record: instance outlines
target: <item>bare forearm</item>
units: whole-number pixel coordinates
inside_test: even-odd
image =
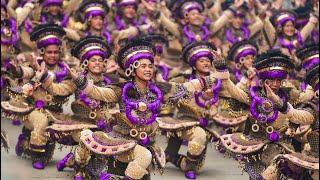
[[[29,15],[34,8],[34,4],[29,2],[27,3],[23,6],[24,7],[16,10],[17,16],[17,27],[19,27]]]
[[[267,17],[266,19],[265,17],[264,23],[264,27],[263,27],[266,33],[266,37],[271,44],[269,44],[273,46],[275,44],[276,36],[276,31],[274,27],[270,21],[271,20]]]
[[[179,38],[181,37],[181,35],[179,31],[179,26],[175,23],[172,21],[162,13],[161,12],[159,19],[160,24],[171,33],[176,37]]]
[[[227,10],[223,12],[222,16],[217,19],[212,25],[211,23],[210,29],[212,34],[215,34],[217,32],[226,25],[229,21],[229,19],[233,17],[233,15],[231,11],[229,10]]]
[[[262,29],[263,29],[264,25],[262,21],[259,17],[255,17],[255,22],[251,25],[249,27],[250,33],[250,37],[254,36],[254,35]]]
[[[316,19],[310,18],[309,22],[304,26],[300,33],[301,33],[302,40],[305,41],[311,33],[314,28],[316,27],[318,20]]]
[[[83,90],[84,94],[85,93],[92,98],[96,100],[107,102],[118,102],[119,99],[118,96],[114,90],[110,88],[104,87],[100,87],[93,85],[93,83],[89,81],[86,86]]]

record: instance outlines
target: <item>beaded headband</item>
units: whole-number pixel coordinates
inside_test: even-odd
[[[120,0],[117,5],[120,7],[132,5],[136,6],[138,3],[136,0]]]
[[[247,44],[244,46],[239,48],[236,52],[234,56],[234,59],[236,63],[239,63],[241,58],[249,55],[253,55],[253,56],[257,55],[257,49],[253,46],[249,44]]]
[[[88,19],[89,17],[96,16],[100,15],[104,17],[106,14],[107,13],[106,10],[102,4],[98,3],[93,3],[88,5],[87,5],[84,10],[85,15],[85,19]]]
[[[213,60],[213,56],[212,49],[209,47],[205,45],[201,45],[190,49],[188,52],[187,57],[188,62],[190,66],[195,66],[196,61],[204,57],[208,58],[212,61]]]
[[[196,1],[189,1],[191,2],[187,2],[182,5],[180,13],[184,16],[192,10],[194,10],[195,9],[200,11],[201,13],[204,9],[203,10],[203,6],[202,6]]]
[[[279,27],[283,26],[287,21],[290,21],[295,22],[296,19],[294,15],[289,13],[283,13],[279,15],[276,19],[276,26]]]

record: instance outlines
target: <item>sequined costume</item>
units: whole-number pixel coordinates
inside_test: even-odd
[[[288,137],[285,135],[285,131],[288,127],[288,122],[291,122],[303,125],[311,124],[315,120],[312,114],[308,111],[301,109],[294,109],[290,103],[288,102],[290,97],[286,96],[285,91],[281,87],[278,91],[280,97],[272,102],[267,96],[265,87],[254,86],[250,88],[250,94],[238,88],[228,79],[223,82],[223,86],[228,89],[231,96],[240,101],[249,105],[250,105],[250,117],[246,123],[244,133],[237,133],[221,136],[220,139],[224,146],[231,152],[237,154],[240,162],[244,161],[244,168],[252,179],[257,179],[261,178],[261,174],[265,168],[271,163],[272,158],[279,154],[287,152],[294,152],[293,148],[288,141]],[[267,79],[285,79],[293,65],[289,59],[279,51],[275,50],[271,50],[256,58],[254,62],[254,66],[257,70],[259,79],[262,81]]]
[[[73,93],[75,86],[73,85],[65,65],[63,61],[59,60],[52,65],[50,65],[45,60],[37,62],[43,67],[47,67],[49,71],[43,71],[43,74],[39,73],[29,66],[17,66],[15,69],[15,75],[20,78],[29,79],[29,82],[21,87],[10,89],[16,93],[16,97],[9,100],[1,102],[2,108],[23,120],[24,125],[23,132],[19,137],[16,147],[16,152],[18,156],[25,154],[31,155],[33,162],[33,166],[38,169],[43,169],[46,164],[48,163],[52,156],[54,148],[54,142],[48,142],[49,136],[45,130],[49,123],[48,112],[52,111],[57,113],[62,111],[62,104],[67,101],[68,96]],[[51,46],[61,47],[61,36],[65,33],[63,29],[56,25],[48,24],[38,26],[34,29],[31,35],[31,40],[36,41],[41,55],[44,55],[47,47]],[[60,54],[60,49],[56,51]],[[27,146],[26,142],[31,142]],[[56,84],[52,84],[52,82],[57,82]]]

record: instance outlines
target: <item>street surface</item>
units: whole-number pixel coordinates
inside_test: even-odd
[[[7,119],[1,118],[1,128],[6,131],[9,137],[11,147],[8,154],[2,147],[1,152],[1,179],[4,180],[62,180],[68,180],[72,179],[73,174],[71,169],[65,169],[64,172],[58,172],[55,166],[56,162],[66,155],[70,150],[70,148],[63,148],[61,152],[59,149],[59,145],[56,146],[56,150],[53,159],[49,165],[43,170],[36,170],[32,168],[31,161],[28,159],[21,158],[16,156],[14,149],[16,143],[18,135],[21,131],[22,126],[13,126]],[[197,176],[197,179],[202,180],[247,180],[249,179],[246,173],[242,174],[240,170],[236,161],[227,157],[223,157],[223,155],[216,151],[213,144],[208,144],[207,155],[205,165],[201,174]],[[153,180],[181,180],[185,179],[184,174],[172,165],[168,163],[163,175],[156,173],[150,178]],[[161,147],[165,148],[165,143],[166,141],[164,137],[159,137]],[[181,148],[181,152],[186,152],[186,147]]]

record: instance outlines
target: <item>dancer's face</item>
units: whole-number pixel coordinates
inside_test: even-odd
[[[129,5],[124,7],[123,8],[123,16],[128,19],[134,19],[136,16],[136,10],[134,6],[133,5]]]
[[[89,60],[88,65],[88,70],[93,74],[99,74],[103,73],[104,69],[104,60],[101,56],[96,55],[92,56]]]
[[[242,27],[243,22],[243,18],[239,17],[234,17],[232,20],[231,25],[232,23],[233,28],[238,29],[240,29],[241,25]]]
[[[294,23],[292,21],[288,21],[284,24],[283,28],[283,32],[285,36],[289,36],[290,37],[294,35],[295,31]]]
[[[199,59],[198,59],[195,64],[196,71],[201,74],[206,74],[210,73],[210,71],[212,67],[210,59],[206,58],[207,57],[203,57]]]
[[[1,21],[7,18],[8,18],[8,16],[6,11],[2,6],[1,9]]]
[[[279,88],[280,90],[281,83],[281,79],[266,79],[265,82],[265,84],[269,86],[273,91],[274,92],[278,92]]]
[[[58,15],[60,13],[61,9],[61,7],[57,5],[50,5],[48,8],[49,14],[53,15],[54,16]]]
[[[135,76],[136,76],[140,79],[144,81],[149,81],[153,78],[154,74],[154,64],[148,59],[141,59],[140,61],[139,59],[140,65],[139,67],[135,69]]]
[[[192,25],[196,26],[200,26],[203,25],[205,18],[197,9],[193,9],[195,10],[192,10],[185,15],[186,22],[187,22]]]
[[[101,30],[103,27],[103,17],[99,15],[97,16],[92,16],[92,18],[90,20],[90,24],[91,28],[93,28],[95,30]]]
[[[1,39],[4,40],[8,41],[12,40],[12,29],[11,31],[10,27],[6,26],[5,27],[1,27],[1,31],[2,31],[1,35]]]
[[[43,58],[47,65],[56,65],[60,57],[60,53],[59,46],[57,45],[50,45],[46,47],[45,46],[45,50],[44,53]]]
[[[252,55],[247,55],[245,58],[243,65],[246,69],[250,69],[248,68],[252,67],[253,59],[254,61],[254,56]]]

